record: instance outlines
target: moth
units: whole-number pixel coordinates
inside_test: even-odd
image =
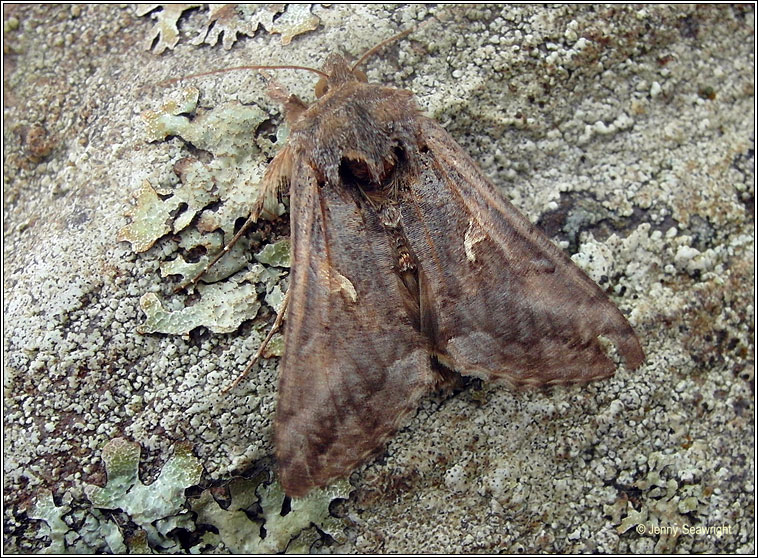
[[[314,104],[308,105],[295,96],[279,93],[290,130],[287,142],[271,162],[264,177],[263,194],[252,215],[253,220],[283,193],[290,193],[292,265],[285,319],[285,352],[280,366],[274,436],[280,482],[287,494],[295,498],[347,475],[375,455],[418,405],[420,399],[440,385],[452,371],[514,386],[586,382],[611,376],[617,367],[603,348],[600,338],[611,341],[628,368],[637,368],[645,358],[632,327],[606,294],[534,225],[505,200],[476,164],[437,122],[421,114],[410,91],[369,84],[357,64],[351,67],[340,54],[331,54],[323,66]]]

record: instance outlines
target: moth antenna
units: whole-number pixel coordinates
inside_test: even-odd
[[[309,67],[294,65],[246,65],[219,69],[187,75],[177,78],[168,79],[158,83],[159,86],[166,86],[183,80],[190,79],[239,70],[269,70],[288,69],[308,71],[315,73],[324,78],[329,78],[328,74],[320,70]]]
[[[254,357],[244,370],[234,381],[231,385],[221,391],[223,395],[234,389],[248,374],[260,359],[264,350],[275,333],[280,329],[289,301],[289,295],[290,291],[288,290],[282,302],[282,305],[278,313],[275,321],[265,339],[264,339]]]
[[[400,39],[408,35],[416,30],[418,26],[414,26],[381,42],[362,55],[360,59],[352,66],[351,71],[355,71],[363,62],[378,51],[385,47],[388,44],[395,41]]]

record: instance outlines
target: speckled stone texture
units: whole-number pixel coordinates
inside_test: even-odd
[[[177,137],[149,143],[141,113],[157,109],[185,85],[158,86],[159,81],[201,71],[243,64],[298,64],[319,67],[332,50],[355,58],[385,38],[427,19],[419,30],[371,58],[364,66],[371,81],[413,90],[423,110],[445,127],[512,201],[557,242],[610,294],[637,332],[648,355],[642,368],[588,386],[517,392],[476,382],[426,399],[408,425],[390,442],[385,455],[351,476],[351,497],[331,507],[333,514],[347,517],[345,536],[319,542],[325,550],[348,552],[704,552],[754,553],[754,14],[752,6],[421,6],[333,5],[290,14],[299,32],[273,30],[280,18],[258,15],[268,25],[251,32],[249,13],[226,14],[222,24],[237,37],[205,45],[210,13],[200,6],[174,14],[178,33],[172,46],[171,19],[116,6],[4,6],[4,548],[6,552],[37,551],[52,543],[73,549],[93,512],[83,487],[106,484],[101,448],[117,437],[141,444],[143,483],[155,481],[177,442],[187,442],[205,469],[205,482],[222,482],[251,469],[269,467],[278,359],[272,358],[231,393],[220,393],[246,365],[274,316],[261,294],[262,311],[229,334],[196,327],[186,335],[140,334],[142,296],[153,292],[173,311],[186,304],[158,269],[177,252],[177,240],[168,234],[139,255],[118,239],[134,196],[145,180],[167,187],[177,183],[173,165],[184,156],[204,157]],[[264,80],[253,71],[194,79],[202,112],[232,101],[255,103],[272,115],[266,134],[275,135],[279,109],[266,96]],[[47,536],[29,510],[50,491],[55,505],[72,508]],[[276,78],[309,101],[316,79],[308,73],[278,72]],[[272,223],[258,233],[259,245],[277,241],[288,228]],[[166,34],[155,43],[156,22]],[[210,537],[205,550],[224,542]]]

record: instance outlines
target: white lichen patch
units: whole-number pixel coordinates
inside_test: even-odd
[[[244,320],[254,319],[261,305],[258,301],[255,285],[246,283],[226,282],[207,285],[198,285],[197,289],[200,299],[194,304],[175,311],[167,310],[154,293],[146,293],[140,300],[140,306],[146,315],[146,321],[137,328],[140,333],[161,333],[177,335],[186,335],[194,328],[204,326],[216,333],[228,333],[236,330]]]
[[[600,283],[610,275],[613,269],[614,263],[612,249],[604,243],[598,242],[591,235],[587,238],[584,238],[580,246],[580,251],[572,256],[572,260],[589,275],[591,279],[597,283]]]
[[[648,528],[652,523],[679,528],[679,535],[685,525],[696,525],[708,520],[707,515],[710,496],[700,483],[707,467],[706,457],[707,449],[705,441],[696,440],[683,451],[676,453],[653,452],[646,456],[648,469],[647,475],[636,482],[635,486],[645,495],[647,516],[643,522],[639,522],[639,515],[630,502],[626,516],[618,523],[617,532],[624,533],[633,525],[642,525]],[[656,545],[656,552],[671,552],[677,539],[661,538]]]

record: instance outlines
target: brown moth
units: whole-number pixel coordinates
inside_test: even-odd
[[[311,106],[278,90],[291,131],[286,145],[271,162],[264,179],[264,193],[251,217],[253,221],[283,190],[290,193],[292,268],[285,320],[285,352],[281,363],[274,434],[280,482],[289,496],[298,497],[348,474],[379,451],[423,397],[453,371],[515,386],[584,382],[611,376],[617,367],[602,348],[599,335],[613,342],[629,368],[638,368],[644,359],[643,350],[629,323],[604,292],[540,231],[503,198],[477,165],[439,124],[421,114],[410,91],[366,83],[365,75],[348,65],[343,57],[333,53],[323,66],[316,101]]]
[[[363,74],[350,67],[342,56],[332,53],[321,70],[326,77],[316,102],[308,106],[292,95],[283,103],[291,131],[287,144],[274,158],[265,176],[265,193],[260,209],[286,187],[290,195],[292,270],[285,321],[285,352],[281,363],[274,434],[280,481],[288,495],[297,497],[350,473],[377,452],[428,392],[441,382],[445,369],[513,385],[585,382],[611,376],[617,367],[602,349],[599,335],[612,341],[630,369],[640,366],[645,354],[626,318],[591,279],[505,199],[466,153],[438,123],[420,114],[411,92],[367,83]]]

